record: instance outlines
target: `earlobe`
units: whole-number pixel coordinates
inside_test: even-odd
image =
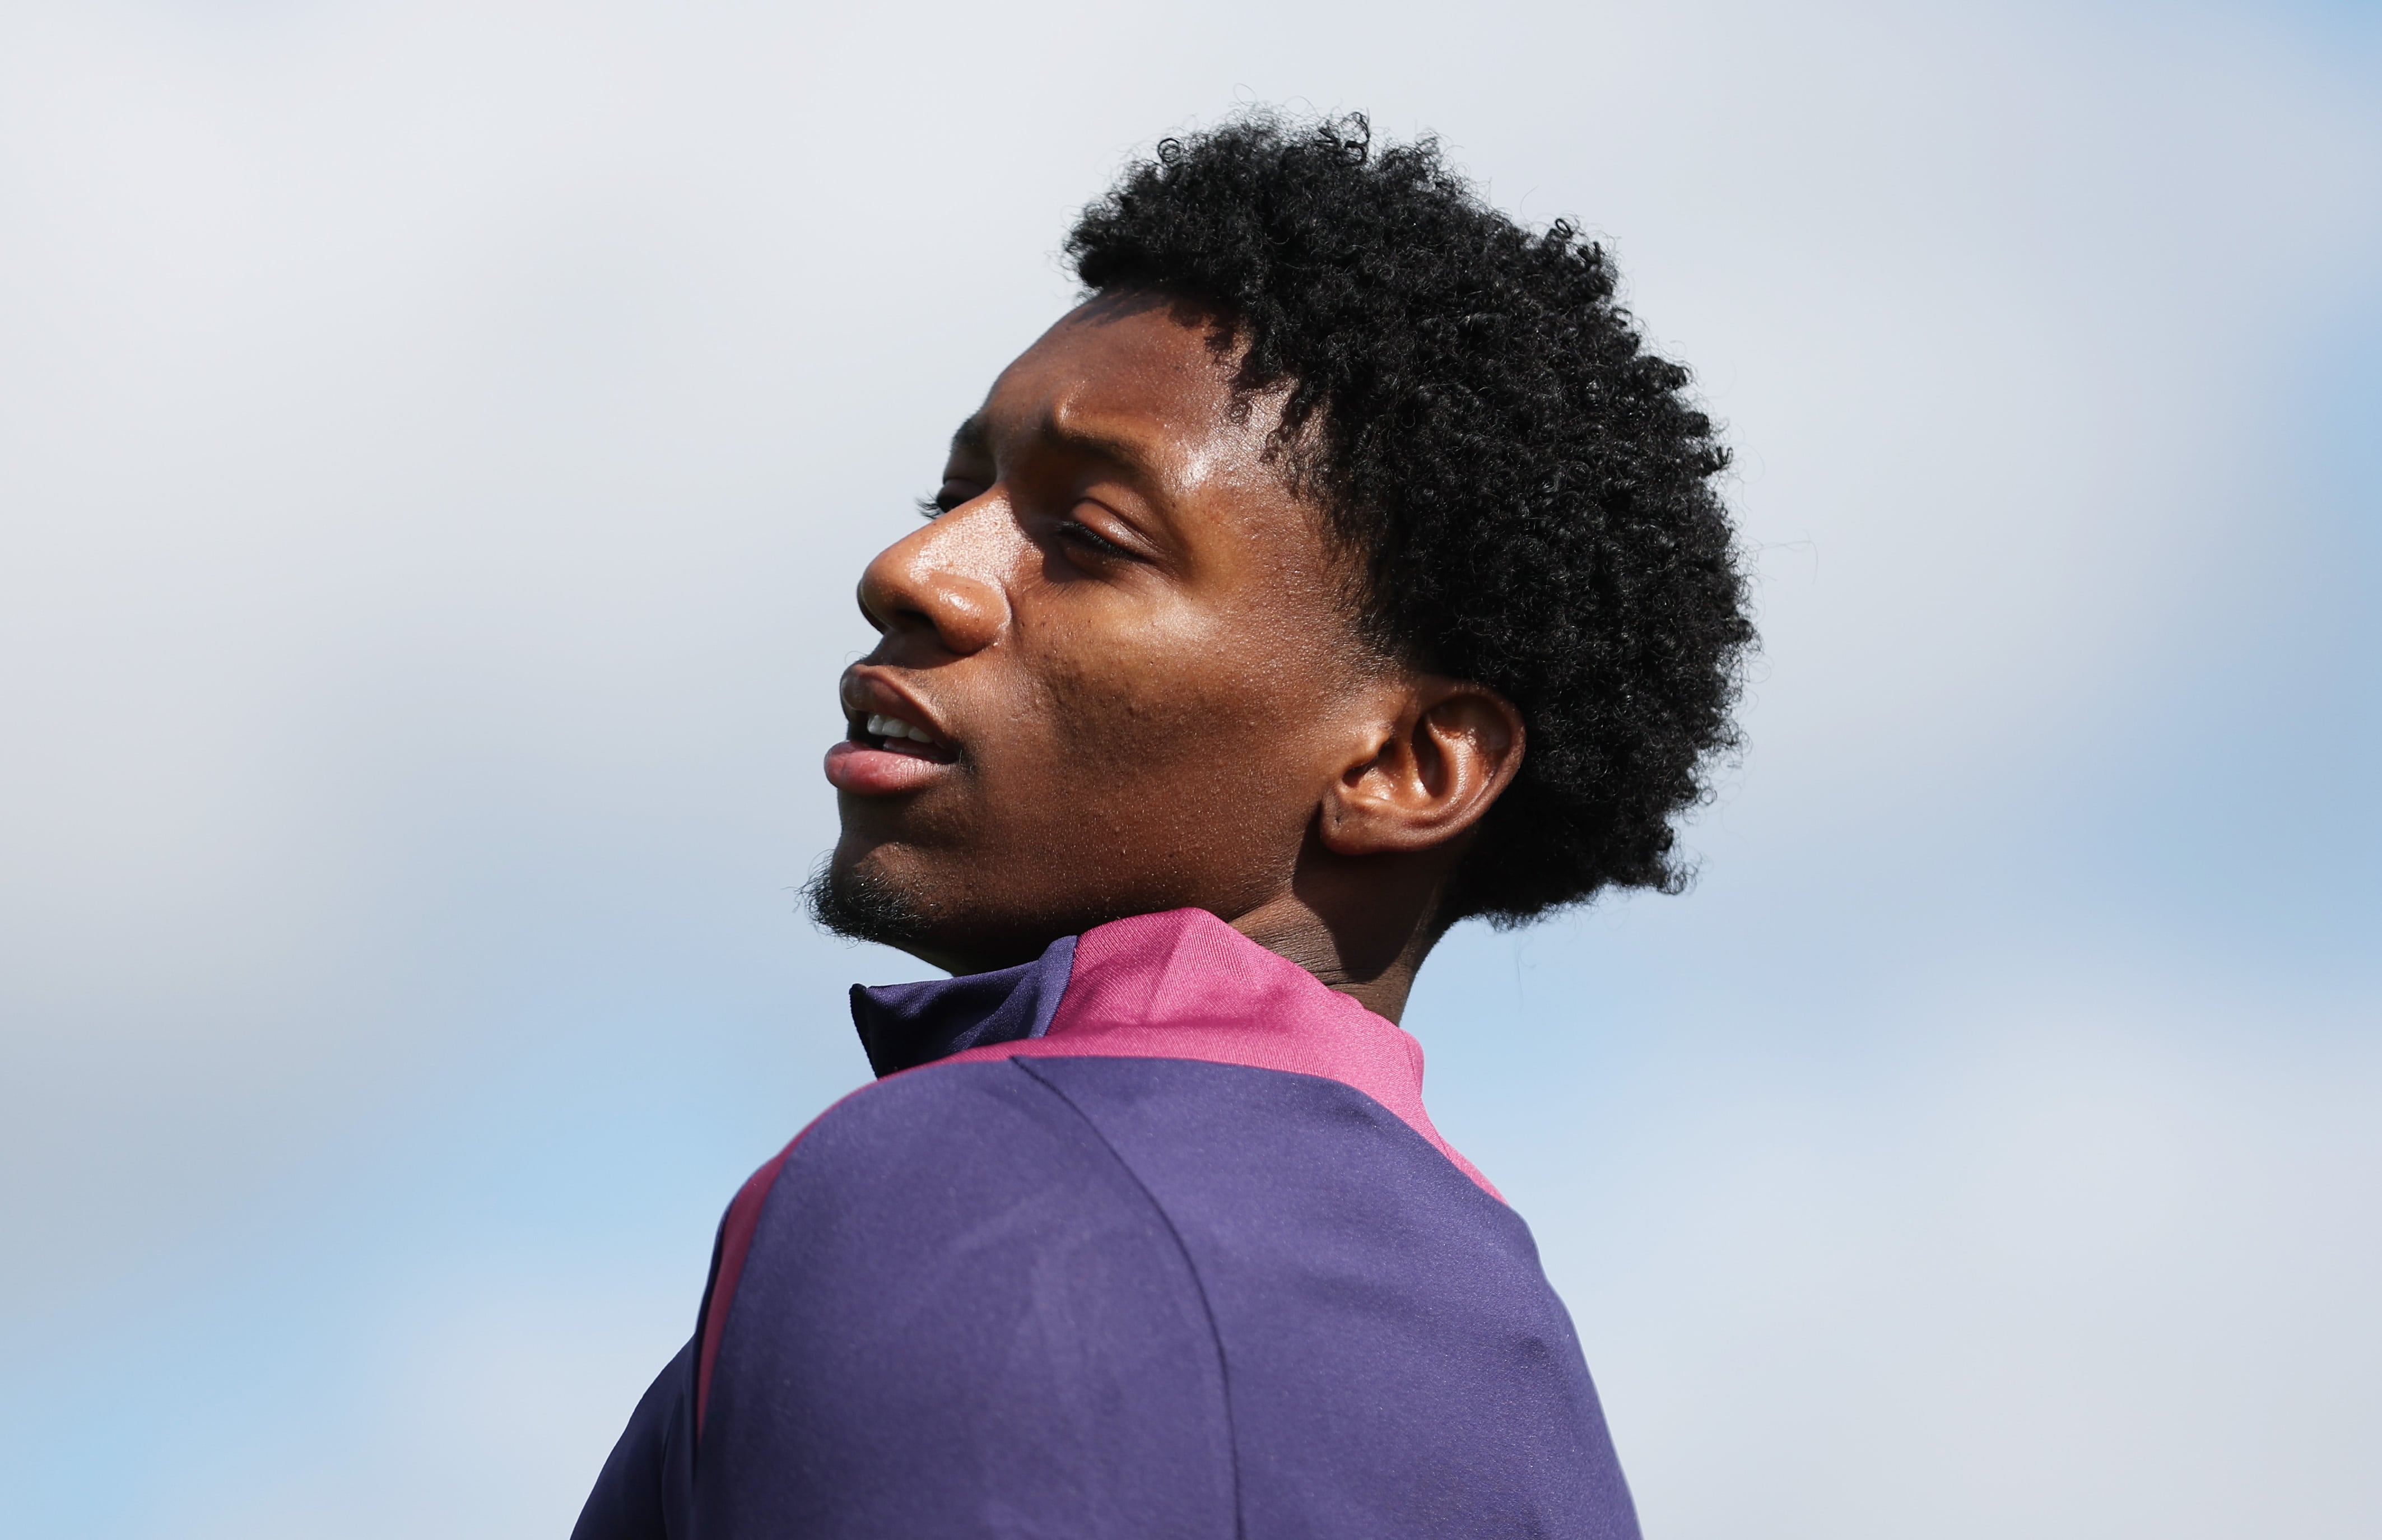
[[[1351,766],[1328,795],[1318,831],[1328,849],[1347,856],[1422,851],[1457,839],[1478,823],[1517,772],[1524,748],[1524,727],[1519,712],[1497,693],[1469,683],[1429,676],[1413,682],[1371,759]]]

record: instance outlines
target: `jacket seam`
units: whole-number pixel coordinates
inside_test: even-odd
[[[1192,1252],[1171,1214],[1087,1113],[1053,1081],[1035,1069],[1031,1057],[1020,1055],[1008,1060],[1072,1111],[1122,1171],[1155,1214],[1178,1249],[1215,1349],[1231,1482],[1234,1533],[1237,1540],[1246,1534],[1237,1433],[1234,1411],[1230,1364],[1202,1275]]]

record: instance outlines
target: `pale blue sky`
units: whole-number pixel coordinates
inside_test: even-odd
[[[865,642],[849,584],[933,478],[951,424],[1069,296],[1051,252],[1127,150],[1251,98],[1368,109],[1386,134],[1435,128],[1504,207],[1608,235],[1650,332],[1690,363],[1742,453],[1733,495],[1757,554],[1768,652],[1749,701],[1750,755],[1689,837],[1706,866],[1691,896],[1618,903],[1511,936],[1461,930],[1426,971],[1412,1014],[1440,1126],[1516,1201],[1577,1317],[1651,1534],[1672,1540],[2372,1534],[2382,1522],[2382,44],[2357,9],[1632,6],[780,8],[472,5],[19,5],[0,19],[0,1487],[42,1534],[252,1537],[561,1533],[642,1385],[689,1329],[717,1214],[743,1174],[864,1072],[841,992],[920,970],[810,933],[792,895],[831,831],[832,674]]]

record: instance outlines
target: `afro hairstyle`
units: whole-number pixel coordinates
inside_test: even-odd
[[[1283,415],[1272,447],[1320,507],[1357,573],[1352,597],[1361,634],[1391,658],[1493,688],[1523,714],[1527,749],[1516,780],[1486,816],[1434,918],[1439,929],[1472,916],[1512,926],[1615,887],[1680,892],[1691,873],[1676,850],[1675,820],[1710,797],[1713,766],[1739,743],[1732,716],[1754,634],[1732,524],[1713,484],[1730,462],[1713,424],[1688,396],[1688,372],[1647,350],[1633,316],[1615,302],[1616,274],[1603,249],[1564,220],[1535,233],[1497,211],[1443,161],[1435,139],[1376,147],[1362,116],[1308,121],[1259,109],[1156,147],[1080,216],[1064,249],[1090,295],[1147,291],[1194,302],[1220,319],[1220,344],[1240,349],[1236,390],[1283,393]]]

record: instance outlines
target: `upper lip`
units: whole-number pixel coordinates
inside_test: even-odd
[[[846,670],[840,684],[840,700],[851,727],[857,734],[872,714],[894,717],[927,734],[931,746],[956,754],[957,746],[931,709],[913,693],[895,683],[877,665],[855,664]]]

